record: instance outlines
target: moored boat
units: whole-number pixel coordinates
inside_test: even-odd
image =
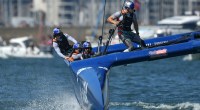
[[[3,46],[0,47],[0,49],[1,53],[5,55],[9,58],[9,57],[14,58],[51,58],[54,56],[50,53],[46,53],[42,51],[35,45],[34,46],[33,39],[34,38],[27,36],[23,36],[25,37],[13,38],[9,40],[9,45]]]

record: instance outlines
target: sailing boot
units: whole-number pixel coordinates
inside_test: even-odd
[[[141,48],[142,50],[148,48],[145,43],[144,40],[141,39],[141,44],[140,42]]]

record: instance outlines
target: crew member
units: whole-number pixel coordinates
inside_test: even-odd
[[[133,44],[131,43],[134,42],[140,44],[142,48],[145,48],[146,46],[143,40],[140,38],[138,24],[134,8],[134,3],[130,1],[126,1],[128,2],[125,2],[124,7],[121,11],[116,12],[110,16],[107,20],[108,22],[117,26],[118,26],[118,33],[119,37],[122,41],[122,42],[129,48],[123,51],[125,52],[129,52],[133,50],[134,48]],[[133,33],[131,29],[131,26],[133,23],[135,30],[136,33]]]
[[[73,61],[78,60],[82,60],[83,59],[81,51],[82,51],[82,47],[81,43],[76,43],[73,45],[73,49],[69,58],[67,59],[72,62]]]
[[[83,43],[83,49],[82,56],[84,59],[91,58],[94,54],[94,52],[92,50],[91,43],[86,41],[86,42]]]
[[[70,45],[68,40],[72,41],[73,43],[77,43],[77,41],[71,36],[65,33],[65,34],[62,32],[60,28],[54,28],[53,31],[53,46],[57,54],[61,57],[67,60],[68,59],[70,54],[72,50],[72,46]]]

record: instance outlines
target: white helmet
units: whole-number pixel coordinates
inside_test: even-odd
[[[127,3],[126,1],[124,5],[125,9],[129,8],[127,9],[134,9],[134,3],[131,1],[127,1]]]

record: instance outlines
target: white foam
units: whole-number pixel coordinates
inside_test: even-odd
[[[153,110],[159,109],[157,110],[163,109],[167,110],[176,109],[189,109],[196,110],[200,110],[200,103],[194,103],[188,102],[180,103],[172,105],[166,104],[155,104],[151,103],[139,102],[112,102],[111,101],[110,106],[135,106],[147,109],[155,109]]]
[[[81,109],[75,97],[72,93],[61,93],[63,94],[54,95],[56,96],[51,96],[51,98],[47,97],[41,99],[43,100],[34,100],[30,102],[29,101],[28,107],[24,108],[24,110],[44,110],[42,109],[49,110],[79,110]]]

